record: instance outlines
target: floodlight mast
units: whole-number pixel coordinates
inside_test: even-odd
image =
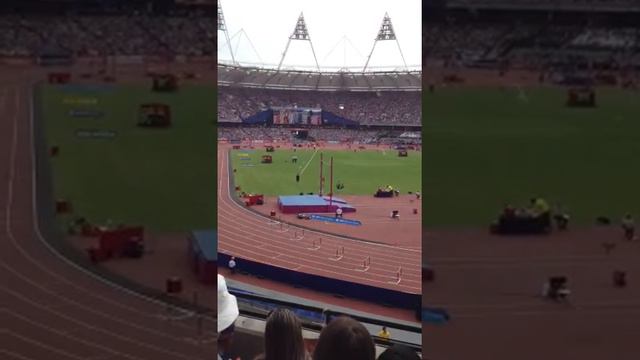
[[[393,27],[391,20],[388,14],[389,13],[385,13],[382,23],[377,36],[374,41],[373,46],[363,69],[363,73],[365,73],[378,41],[387,41],[391,40],[396,42],[397,46],[403,62],[405,69],[408,69],[405,59],[398,40]]]
[[[318,72],[320,71],[319,63],[318,63],[315,51],[311,40],[309,34],[304,18],[303,13],[301,12],[297,21],[295,28],[293,32],[289,38],[286,46],[277,69],[279,71],[286,56],[287,52],[292,40],[298,40],[309,41],[310,46],[313,54],[314,59]]]
[[[235,47],[235,51],[236,55],[238,52],[238,48],[240,45],[241,40],[242,42],[242,38],[243,34],[244,36],[249,43],[254,53],[257,57],[260,62],[260,63],[264,63],[260,55],[256,49],[254,45],[246,31],[242,27],[239,31],[232,35],[229,39],[229,41],[233,41],[237,36],[238,40]]]
[[[233,64],[236,64],[235,58],[233,52],[228,32],[224,18],[223,12],[220,0],[218,0],[217,5],[218,3],[218,21],[217,30],[219,31],[223,31],[228,45]]]

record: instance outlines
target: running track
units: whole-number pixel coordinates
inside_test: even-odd
[[[167,314],[165,306],[93,276],[68,262],[48,247],[37,226],[35,215],[32,121],[31,112],[31,87],[25,83],[26,72],[5,81],[0,85],[0,281],[0,359],[12,360],[102,359],[106,360],[211,359],[215,351],[213,336],[209,334],[215,330],[213,319],[204,319],[204,336],[198,337],[194,318],[186,316],[170,322],[161,317]]]
[[[265,216],[254,213],[233,200],[231,192],[228,163],[229,148],[219,145],[218,158],[218,216],[219,252],[296,271],[305,272],[408,293],[421,294],[421,250],[379,244],[369,243],[306,229],[304,239],[296,240],[294,236],[302,234],[302,229],[294,226],[285,227],[281,231],[279,226],[269,224],[270,220]],[[329,260],[336,255],[336,250],[344,246],[344,257],[338,261]],[[372,258],[370,268],[362,272],[364,259],[368,257]],[[311,250],[314,240],[318,243],[322,239],[320,250]],[[400,282],[396,284],[398,268],[403,267]]]

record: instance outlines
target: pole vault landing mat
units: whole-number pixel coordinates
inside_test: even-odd
[[[356,212],[356,208],[344,202],[331,201],[324,197],[317,195],[294,195],[292,196],[278,196],[278,207],[281,212],[286,214],[307,213],[334,213],[339,207],[344,213]]]
[[[349,225],[354,226],[361,226],[362,224],[360,221],[356,220],[346,219],[327,216],[311,214],[309,217],[310,220],[314,220],[319,221],[333,223]]]

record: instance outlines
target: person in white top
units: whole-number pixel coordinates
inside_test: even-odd
[[[228,266],[232,273],[235,274],[236,270],[236,265],[235,257],[231,257],[231,258],[228,263]]]
[[[336,218],[342,218],[343,210],[341,208],[337,208],[336,211]]]

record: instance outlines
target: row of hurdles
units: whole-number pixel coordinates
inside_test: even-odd
[[[280,220],[276,220],[272,218],[268,222],[269,225],[274,227],[276,232],[281,233],[289,233],[292,235],[288,238],[293,241],[301,241],[306,239],[309,243],[305,229],[295,230],[291,231],[291,225]],[[371,266],[372,257],[368,255],[357,263],[356,267],[354,267],[354,271],[361,272],[367,272]],[[330,261],[334,261],[338,262],[345,259],[345,246],[337,246],[334,255],[327,258]],[[317,239],[313,238],[306,249],[312,251],[318,251],[322,249],[323,242],[322,241],[322,237],[318,237]],[[397,285],[401,282],[403,274],[403,269],[400,265],[394,274],[393,279],[388,283]]]

